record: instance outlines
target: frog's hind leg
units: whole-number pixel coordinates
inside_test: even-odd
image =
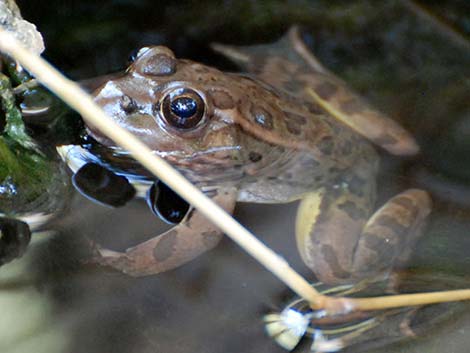
[[[427,217],[431,209],[431,202],[427,193],[421,190],[413,189],[408,190],[394,197],[378,210],[367,221],[367,216],[370,212],[371,202],[357,197],[346,190],[330,189],[325,188],[308,195],[301,202],[297,218],[296,231],[298,247],[304,261],[314,272],[320,280],[328,284],[349,283],[387,273],[407,260],[414,244],[421,234]]]
[[[315,114],[327,112],[334,117],[377,145],[395,155],[412,155],[418,152],[419,148],[412,136],[397,123],[369,105],[342,80],[325,68],[306,46],[301,38],[299,28],[294,26],[277,42],[265,45],[243,46],[233,46],[214,44],[213,49],[229,58],[244,69],[254,74],[263,81],[290,95],[301,98],[312,104],[310,110]]]
[[[298,27],[292,27],[287,34],[293,49],[305,62],[311,68],[310,72],[298,73],[298,80],[304,82],[304,93],[312,99],[337,119],[382,148],[393,154],[400,155],[412,155],[418,152],[419,148],[414,139],[407,131],[394,121],[370,105],[342,80],[323,66],[306,46],[301,37]]]
[[[365,226],[356,248],[354,255],[353,267],[356,272],[366,274],[375,266],[392,266],[396,267],[404,265],[408,261],[416,242],[423,233],[424,228],[427,223],[427,219],[432,207],[432,202],[428,193],[425,191],[417,189],[409,189],[395,196],[386,203],[378,210],[373,215],[368,221]]]
[[[197,210],[192,208],[179,224],[167,231],[145,242],[128,249],[124,252],[117,252],[96,246],[95,256],[90,262],[112,267],[132,276],[141,276],[155,274],[176,268],[190,261],[202,253],[214,247],[222,237],[222,232]],[[236,200],[237,193],[235,189],[219,189],[211,191],[210,197],[229,213],[233,212]]]

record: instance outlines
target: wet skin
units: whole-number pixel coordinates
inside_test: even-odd
[[[232,212],[236,202],[282,203],[300,200],[295,229],[298,249],[303,260],[321,281],[331,284],[352,282],[387,273],[407,260],[431,209],[431,202],[427,192],[411,188],[394,197],[375,211],[378,158],[372,143],[396,155],[412,155],[419,150],[413,139],[404,129],[372,108],[323,67],[305,47],[294,27],[283,39],[271,45],[248,47],[235,47],[215,45],[215,49],[244,67],[249,74],[231,74],[191,61],[176,58],[167,47],[151,47],[142,49],[125,73],[106,82],[94,92],[94,99],[120,125],[136,135],[151,148],[174,166],[228,212]],[[132,275],[149,275],[176,268],[216,245],[222,236],[221,232],[193,208],[179,225],[122,253],[99,248],[96,260]],[[116,148],[114,143],[88,124],[89,133],[103,145]]]

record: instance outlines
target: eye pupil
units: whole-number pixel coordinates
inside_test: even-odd
[[[171,111],[177,116],[184,119],[189,118],[195,114],[196,114],[198,108],[197,104],[195,100],[189,97],[181,97],[177,98],[171,102],[170,107]]]
[[[200,122],[203,121],[205,114],[205,102],[199,93],[190,88],[176,88],[164,96],[159,107],[159,115],[166,126],[167,126],[181,130],[186,130],[188,131],[200,125]]]

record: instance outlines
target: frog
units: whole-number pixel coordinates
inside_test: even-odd
[[[241,72],[225,72],[213,67],[186,59],[180,59],[166,46],[149,46],[141,49],[125,71],[103,82],[92,94],[94,100],[117,124],[134,134],[156,154],[168,162],[228,213],[233,213],[236,202],[265,203],[299,203],[295,224],[295,238],[300,257],[319,281],[328,284],[354,283],[364,279],[388,275],[408,261],[416,243],[423,233],[433,203],[427,191],[414,188],[403,191],[376,209],[379,156],[377,147],[397,156],[412,156],[419,152],[419,147],[411,134],[395,121],[374,108],[342,80],[323,66],[303,42],[299,27],[292,27],[277,43],[249,46],[212,45],[213,49],[241,67]],[[152,275],[177,268],[216,246],[224,234],[195,208],[191,208],[180,222],[168,230],[122,252],[96,246],[94,261],[132,276]],[[88,134],[101,145],[128,157],[124,151],[88,121],[86,127]],[[152,176],[141,170],[144,179],[152,180]]]

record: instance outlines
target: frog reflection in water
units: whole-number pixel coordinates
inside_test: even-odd
[[[95,91],[94,99],[117,123],[137,136],[154,151],[174,166],[228,212],[232,212],[236,202],[283,203],[300,200],[295,229],[298,249],[303,260],[321,281],[331,284],[351,282],[386,273],[407,260],[431,209],[431,202],[427,193],[416,189],[409,189],[392,198],[374,213],[378,157],[371,142],[394,154],[409,155],[416,153],[418,148],[411,136],[393,121],[375,111],[322,66],[306,49],[295,27],[280,42],[270,45],[247,47],[213,46],[219,51],[245,68],[250,75],[227,73],[189,60],[177,59],[168,48],[159,46],[140,49],[135,60],[123,75],[107,82]],[[171,229],[122,253],[99,248],[97,261],[136,276],[153,274],[176,268],[216,245],[222,233],[194,208],[185,217],[182,222]],[[113,143],[92,126],[88,124],[89,133],[102,145],[117,148]]]

